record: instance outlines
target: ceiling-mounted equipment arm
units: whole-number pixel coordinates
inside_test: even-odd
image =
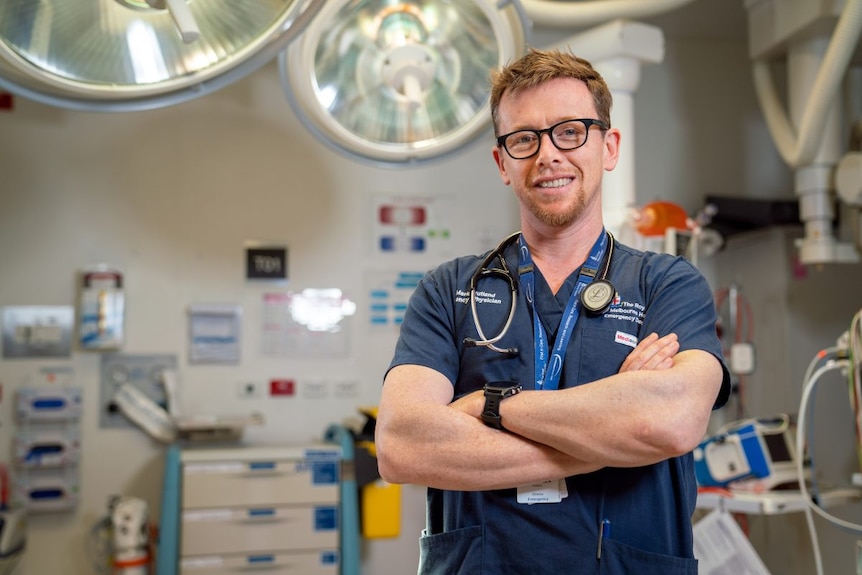
[[[753,61],[753,76],[757,96],[775,144],[785,162],[792,168],[810,163],[817,153],[823,133],[823,119],[840,88],[862,30],[862,0],[847,0],[819,69],[810,98],[806,104],[798,130],[794,130],[775,88],[768,60],[763,58]]]
[[[544,26],[559,28],[590,26],[619,18],[632,19],[647,18],[673,10],[692,2],[694,0],[599,0],[577,1],[541,0],[520,0],[523,8],[534,24]]]

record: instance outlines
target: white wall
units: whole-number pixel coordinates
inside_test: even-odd
[[[452,253],[480,251],[516,226],[516,207],[490,160],[490,133],[454,158],[407,171],[365,166],[333,153],[308,135],[285,101],[274,64],[236,85],[207,97],[163,110],[125,114],[97,114],[52,109],[17,97],[15,110],[0,115],[0,306],[74,304],[76,270],[90,263],[107,262],[125,269],[128,296],[126,354],[171,353],[178,355],[184,407],[190,411],[264,411],[267,425],[248,434],[250,441],[297,442],[319,438],[330,423],[356,420],[358,406],[375,404],[396,335],[372,333],[366,328],[364,275],[374,270],[425,269],[435,262],[429,257],[385,259],[369,249],[372,195],[453,196],[456,208],[448,214]],[[641,202],[659,198],[681,202],[691,212],[701,207],[704,195],[789,196],[790,177],[777,158],[755,104],[745,46],[723,42],[668,41],[666,63],[645,68],[635,107],[638,191]],[[105,513],[108,496],[120,493],[147,498],[156,517],[159,511],[163,448],[135,429],[99,429],[99,354],[76,351],[69,361],[4,360],[0,366],[3,400],[0,404],[0,460],[6,460],[13,429],[11,393],[47,365],[70,365],[86,394],[83,428],[82,499],[76,512],[32,516],[28,549],[18,575],[93,573],[85,550],[89,530]],[[357,316],[349,320],[350,346],[347,357],[330,359],[266,358],[260,352],[260,296],[272,286],[250,285],[243,280],[243,246],[247,239],[284,243],[289,249],[290,291],[311,287],[339,287],[360,304]],[[767,278],[756,270],[775,256],[767,249],[745,254],[752,272],[735,267],[732,250],[721,256],[732,263],[704,262],[704,269],[716,288],[734,280],[782,295],[781,306],[755,308],[757,334],[771,344],[760,347],[759,366],[771,366],[789,357],[807,357],[837,331],[836,322],[858,306],[851,295],[824,326],[815,311],[833,300],[811,303],[809,294],[792,286],[784,268]],[[242,363],[236,367],[188,366],[186,309],[190,303],[231,302],[243,307]],[[405,488],[401,539],[364,543],[364,573],[399,575],[416,569],[416,537],[424,519],[422,488]],[[236,382],[250,379],[263,382],[277,376],[305,380],[359,379],[360,398],[326,400],[284,399],[236,400]],[[781,409],[792,409],[801,376],[801,360],[779,379],[762,374],[761,398],[785,393]],[[789,331],[803,324],[810,337]],[[859,273],[841,269],[836,277]]]
[[[177,354],[183,407],[186,412],[241,414],[257,410],[265,414],[266,426],[248,430],[248,441],[304,442],[319,439],[330,424],[359,420],[358,406],[377,405],[380,384],[394,344],[395,331],[369,334],[365,274],[380,270],[426,270],[440,257],[379,257],[371,250],[372,197],[377,194],[391,196],[452,197],[452,210],[441,214],[452,231],[451,254],[477,251],[516,228],[515,207],[491,160],[489,139],[471,146],[457,161],[402,171],[365,167],[335,155],[308,135],[288,108],[274,64],[240,84],[196,101],[161,110],[121,115],[67,112],[16,98],[15,110],[0,117],[0,266],[4,271],[0,289],[1,305],[74,305],[76,271],[86,265],[105,261],[125,270],[127,305],[125,354]],[[14,389],[34,379],[45,364],[73,366],[77,383],[85,389],[81,502],[77,512],[34,515],[30,521],[29,552],[19,568],[22,575],[90,572],[85,551],[88,530],[104,515],[110,494],[127,494],[146,498],[157,517],[159,510],[163,448],[136,429],[98,429],[100,354],[75,351],[70,361],[3,360],[0,374],[5,390],[0,415],[4,437],[0,460],[8,459]],[[356,316],[348,320],[350,345],[347,357],[313,359],[264,357],[261,352],[261,295],[267,291],[300,290],[307,287],[338,287],[360,305]],[[241,364],[222,367],[188,365],[187,306],[194,303],[233,303],[243,307]],[[259,239],[289,246],[289,285],[248,284],[244,279],[244,242]],[[405,543],[393,551],[387,542],[368,546],[369,561],[381,561],[395,574],[416,563],[415,537],[424,518],[420,488],[405,488]],[[241,381],[267,382],[271,378],[295,378],[299,387],[296,399],[236,399],[236,385]],[[359,380],[361,392],[357,399],[303,400],[303,381]],[[44,553],[56,547],[63,553]]]

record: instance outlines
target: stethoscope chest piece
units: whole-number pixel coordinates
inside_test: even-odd
[[[605,279],[597,279],[588,284],[581,293],[581,304],[586,311],[592,314],[603,314],[611,304],[616,294],[615,289],[611,282]]]

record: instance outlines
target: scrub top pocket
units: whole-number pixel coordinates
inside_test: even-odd
[[[482,573],[483,565],[482,551],[483,545],[483,528],[481,524],[432,535],[424,535],[419,539],[420,551],[420,557],[418,575],[473,575]]]
[[[598,571],[599,575],[622,575],[627,574],[650,575],[698,575],[698,564],[696,559],[665,555],[646,551],[606,538],[602,543],[602,552]]]
[[[576,380],[578,384],[587,383],[613,375],[617,374],[623,362],[634,348],[618,341],[626,338],[621,336],[621,331],[609,328],[600,328],[585,326],[581,335],[581,343],[580,356],[576,361],[570,360],[572,364],[577,365],[578,372]],[[629,329],[623,335],[639,336],[637,331],[632,332],[631,328],[638,327],[627,321],[625,327]]]

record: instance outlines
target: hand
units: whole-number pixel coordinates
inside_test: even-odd
[[[667,369],[673,366],[673,358],[679,350],[679,343],[676,334],[672,333],[660,338],[656,333],[651,333],[646,338],[642,339],[622,364],[619,373],[640,370],[654,370]]]
[[[476,418],[480,418],[484,408],[485,399],[484,398],[484,391],[481,389],[463,396],[449,404],[449,407],[457,409]]]

